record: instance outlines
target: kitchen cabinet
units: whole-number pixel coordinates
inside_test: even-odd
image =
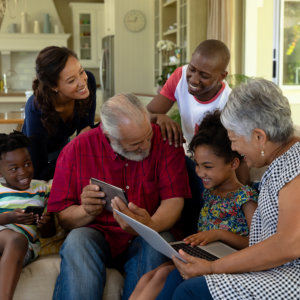
[[[207,17],[207,0],[155,0],[154,8],[155,44],[160,40],[169,40],[175,43],[179,50],[180,54],[179,60],[175,65],[182,65],[188,63],[195,48],[200,42],[206,39]],[[155,75],[156,77],[162,74],[163,68],[170,64],[169,61],[165,62],[161,52],[156,51],[155,56]]]
[[[74,3],[72,2],[69,4],[72,10],[73,32],[73,48],[77,55],[83,67],[88,67],[95,68],[99,67],[99,63],[101,47],[101,41],[104,34],[104,4],[98,3]]]

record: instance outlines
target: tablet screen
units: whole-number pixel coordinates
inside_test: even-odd
[[[111,201],[115,196],[117,196],[127,205],[128,205],[128,201],[126,193],[124,190],[118,187],[95,178],[91,178],[91,183],[99,186],[102,192],[103,191],[105,193],[105,197],[102,199],[106,201],[105,208],[106,209],[112,212]]]

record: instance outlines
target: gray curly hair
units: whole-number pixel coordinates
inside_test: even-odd
[[[287,98],[283,95],[281,90],[277,85],[270,81],[260,78],[250,79],[245,83],[240,85],[233,89],[225,106],[221,114],[221,121],[226,129],[232,130],[236,135],[243,136],[250,140],[253,129],[258,128],[264,130],[271,142],[285,142],[292,136],[294,132],[290,106]]]
[[[107,133],[111,136],[117,139],[120,139],[120,128],[121,124],[130,120],[134,120],[138,124],[144,122],[145,114],[149,117],[148,113],[145,107],[139,99],[133,94],[119,94],[114,96],[109,99],[102,105],[100,114],[101,120],[101,124],[103,131]]]

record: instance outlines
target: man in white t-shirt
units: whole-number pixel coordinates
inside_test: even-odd
[[[161,128],[162,136],[177,147],[185,142],[189,143],[197,130],[197,125],[200,124],[205,114],[217,109],[222,110],[227,100],[231,90],[225,80],[227,73],[226,69],[230,59],[230,52],[227,46],[221,41],[212,39],[204,41],[198,45],[193,54],[189,64],[176,69],[169,78],[163,87],[159,95],[155,96],[147,106],[148,111],[151,113],[151,121],[158,124]],[[186,156],[186,163],[192,195],[192,201],[186,201],[182,215],[184,220],[183,226],[186,235],[193,233],[196,229],[197,220],[202,203],[202,197],[203,185],[201,179],[195,174],[195,162]],[[177,102],[181,119],[182,130],[179,124],[175,122],[166,114],[172,107],[176,100]]]
[[[184,143],[184,137],[189,144],[195,132],[195,128],[197,124],[201,123],[205,113],[218,109],[222,109],[226,103],[231,90],[227,83],[224,80],[227,75],[226,69],[230,59],[230,54],[229,50],[225,44],[218,40],[205,40],[197,46],[188,65],[177,68],[167,81],[159,94],[148,104],[147,108],[151,114],[151,121],[159,124],[164,138],[168,138],[170,143],[174,143],[175,146]],[[182,126],[182,131],[179,125],[169,118],[166,114],[172,107],[177,100]]]

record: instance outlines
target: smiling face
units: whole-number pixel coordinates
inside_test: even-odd
[[[198,176],[202,179],[204,187],[207,189],[213,188],[222,190],[222,189],[226,190],[228,186],[232,184],[232,182],[236,182],[235,171],[239,164],[239,161],[236,157],[232,162],[226,163],[224,158],[216,155],[214,152],[212,147],[208,145],[200,145],[196,147],[194,154],[194,158],[196,163],[196,172]]]
[[[150,151],[151,147],[151,140],[153,136],[153,132],[152,127],[149,120],[145,114],[144,121],[140,124],[133,122],[129,120],[126,124],[124,124],[120,130],[120,138],[118,139],[110,138],[111,146],[115,152],[130,160],[137,161],[141,161],[149,156]]]
[[[236,135],[232,130],[228,130],[228,136],[231,142],[231,146],[232,150],[236,151],[243,156],[244,160],[248,166],[249,167],[254,167],[259,168],[265,165],[265,161],[264,157],[261,156],[261,151],[262,147],[260,145],[259,141],[259,137],[253,133],[250,140],[247,140],[245,137]]]
[[[69,99],[78,100],[86,99],[89,95],[89,90],[87,84],[87,76],[84,70],[78,60],[74,56],[69,56],[69,57],[63,70],[60,72],[59,77],[57,84],[57,87],[53,88],[54,91],[58,91],[58,94],[61,100],[71,100]]]
[[[3,153],[0,162],[0,172],[4,178],[6,182],[6,186],[13,189],[18,190],[25,190],[29,188],[31,180],[32,180],[34,171],[32,163],[29,152],[26,148],[20,148],[9,152]]]
[[[221,88],[221,83],[228,73],[224,70],[224,66],[218,57],[214,59],[201,55],[201,53],[195,52],[192,57],[187,69],[186,76],[188,84],[188,92],[198,99],[202,101],[207,101],[214,97]]]

